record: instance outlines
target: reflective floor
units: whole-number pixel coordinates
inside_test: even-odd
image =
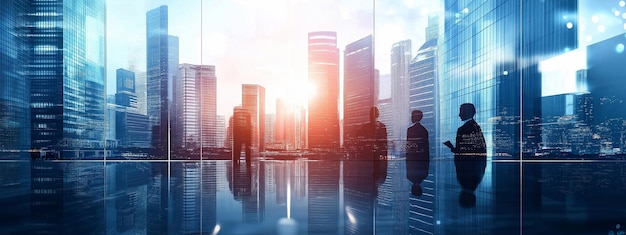
[[[462,190],[459,183],[463,178],[451,158],[431,162],[426,176],[417,190],[407,178],[407,167],[405,158],[391,158],[385,161],[275,160],[256,159],[249,163],[234,164],[230,161],[167,161],[157,162],[121,161],[57,162],[0,162],[0,234],[485,234],[618,234],[623,233],[626,221],[626,162],[615,161],[609,162],[525,162],[487,161],[486,168],[475,191]]]

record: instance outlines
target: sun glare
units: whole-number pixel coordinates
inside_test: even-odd
[[[315,93],[315,89],[314,85],[309,83],[305,80],[295,81],[285,85],[281,93],[283,94],[282,97],[287,99],[297,105],[302,106],[306,108],[308,101]]]

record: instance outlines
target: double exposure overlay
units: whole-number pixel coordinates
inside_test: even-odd
[[[269,1],[221,0],[1,0],[0,5],[0,234],[608,234],[626,234],[626,89],[626,0],[421,0],[387,1],[273,0]]]

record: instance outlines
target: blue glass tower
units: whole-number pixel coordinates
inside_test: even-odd
[[[27,71],[25,66],[28,62],[29,56],[27,52],[28,44],[27,38],[22,36],[25,30],[26,18],[21,13],[27,11],[27,3],[20,1],[2,1],[0,5],[0,100],[0,149],[7,150],[18,150],[22,153],[3,153],[0,158],[11,159],[19,158],[22,159],[28,158],[27,150],[30,148],[30,122],[29,97],[30,99]]]
[[[31,115],[31,147],[42,152],[39,156],[49,156],[59,158],[71,158],[98,157],[102,151],[84,151],[104,148],[104,116],[105,104],[104,81],[104,1],[40,1],[36,0],[31,2],[27,16],[30,60],[28,74],[31,85],[30,97]]]
[[[147,12],[146,16],[147,68],[147,84],[148,114],[150,126],[152,146],[156,148],[158,157],[163,157],[169,150],[169,134],[170,122],[169,118],[170,110],[175,110],[172,100],[174,96],[174,90],[173,85],[178,73],[178,37],[168,35],[168,7],[164,5]]]

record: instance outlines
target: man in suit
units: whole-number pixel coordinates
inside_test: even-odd
[[[454,161],[457,175],[457,179],[463,190],[460,195],[459,201],[462,207],[474,207],[476,198],[475,200],[474,192],[482,180],[485,171],[486,163],[486,153],[487,153],[485,140],[481,129],[478,123],[473,118],[476,113],[475,105],[469,103],[465,103],[460,106],[459,117],[465,123],[457,129],[456,140],[456,147],[451,144],[449,140],[443,144],[449,147],[454,154]]]
[[[407,129],[406,154],[406,169],[407,177],[413,184],[411,188],[411,193],[417,196],[421,196],[422,194],[421,182],[428,176],[429,166],[429,142],[428,131],[420,124],[423,114],[420,110],[414,110],[411,114],[411,120],[414,124]]]

